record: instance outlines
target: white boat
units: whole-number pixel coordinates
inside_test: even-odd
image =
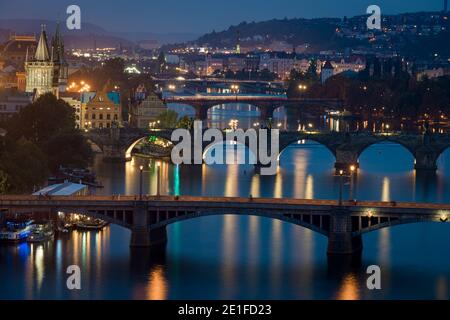
[[[31,220],[24,220],[20,221],[16,220],[7,221],[4,228],[0,229],[0,242],[11,242],[15,243],[19,242],[26,241],[31,234],[33,229],[32,225],[33,221]]]

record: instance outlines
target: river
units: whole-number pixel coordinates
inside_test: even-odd
[[[98,233],[75,232],[46,244],[25,244],[0,247],[0,299],[448,299],[450,279],[450,225],[425,223],[398,226],[370,233],[363,237],[364,249],[360,264],[352,267],[339,268],[329,261],[326,254],[327,238],[295,225],[264,218],[235,216],[231,215],[204,217],[175,224],[168,227],[168,242],[165,255],[154,257],[148,252],[129,250],[130,231],[113,225]],[[223,165],[207,166],[175,166],[165,163],[162,167],[162,189],[165,194],[269,197],[278,198],[338,199],[340,181],[333,175],[334,157],[325,147],[307,140],[305,144],[292,145],[282,154],[277,176],[259,176],[254,174],[252,166]],[[450,150],[446,151],[438,161],[439,171],[435,174],[418,174],[413,170],[414,160],[410,153],[399,145],[382,142],[369,148],[361,155],[359,176],[344,186],[344,198],[391,201],[450,202]],[[144,165],[144,191],[149,194],[156,193],[156,173],[154,161],[135,158],[129,163],[104,163],[99,154],[92,167],[105,187],[98,194],[137,194],[139,189],[139,166]],[[70,265],[80,265],[82,272],[82,291],[69,291],[66,286],[66,268]],[[382,273],[382,290],[370,291],[366,288],[366,268],[370,265],[380,265]],[[250,126],[258,119],[253,115],[242,119]],[[224,116],[223,123],[230,119]]]

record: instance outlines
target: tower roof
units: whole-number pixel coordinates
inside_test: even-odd
[[[53,54],[53,58],[55,62],[64,62],[64,45],[62,37],[60,30],[60,25],[61,24],[57,23],[55,34],[52,40],[52,46],[54,51]]]
[[[330,60],[327,60],[323,67],[323,69],[328,69],[333,70],[334,68],[331,63]]]
[[[40,37],[36,51],[35,58],[38,61],[47,61],[50,59],[49,54],[49,50],[47,41],[47,37],[44,24],[43,26],[42,24],[42,28]]]

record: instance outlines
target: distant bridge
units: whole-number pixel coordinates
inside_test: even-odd
[[[216,106],[231,103],[241,103],[253,105],[260,110],[262,122],[272,118],[276,109],[283,107],[295,112],[301,112],[305,106],[314,106],[328,108],[343,109],[344,101],[339,99],[289,98],[284,95],[245,95],[241,94],[235,95],[231,94],[217,95],[219,94],[205,95],[198,94],[200,95],[174,95],[163,99],[164,103],[175,103],[188,105],[194,108],[196,113],[196,120],[206,120],[208,117],[208,110]]]
[[[327,132],[294,132],[280,131],[280,155],[289,146],[303,140],[309,140],[317,142],[325,146],[336,157],[335,168],[338,173],[341,169],[347,174],[351,167],[359,168],[359,158],[363,151],[372,145],[387,141],[401,145],[409,151],[415,160],[415,169],[422,170],[437,171],[437,158],[450,146],[450,135],[425,133],[426,134],[405,134],[401,133],[395,134],[349,133]],[[158,130],[152,131],[129,128],[113,128],[92,130],[86,133],[86,137],[101,148],[106,160],[119,161],[126,161],[131,160],[133,147],[145,137],[154,136],[166,140],[171,141],[172,130]],[[203,151],[209,146],[210,142],[204,142]]]
[[[0,196],[0,219],[8,213],[19,214],[34,212],[59,212],[83,214],[89,217],[96,218],[130,229],[132,234],[130,246],[135,247],[154,247],[164,245],[167,241],[166,225],[196,218],[215,215],[246,215],[257,216],[280,220],[307,228],[328,237],[328,254],[354,254],[362,251],[362,235],[379,229],[403,224],[425,222],[449,222],[450,204],[375,202],[344,202],[341,207],[337,201],[324,200],[274,199],[208,197],[167,196],[153,197],[145,196],[142,200],[137,196],[80,196],[74,197]]]

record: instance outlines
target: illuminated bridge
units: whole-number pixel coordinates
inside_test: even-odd
[[[236,95],[230,94],[217,95],[219,94],[203,95],[175,95],[167,97],[163,99],[164,103],[174,103],[188,105],[194,108],[196,113],[196,120],[206,120],[208,117],[208,110],[216,106],[231,103],[242,103],[252,105],[259,109],[263,121],[273,118],[274,112],[277,108],[284,107],[289,110],[300,112],[304,106],[311,106],[340,109],[343,107],[344,101],[338,99],[308,98],[289,98],[285,95],[248,95],[240,94]]]
[[[279,139],[280,149],[280,155],[291,145],[308,140],[316,142],[326,147],[336,158],[335,166],[337,174],[342,169],[347,175],[350,167],[358,169],[360,156],[366,149],[375,144],[386,142],[396,143],[402,146],[411,153],[415,160],[415,169],[427,171],[437,171],[437,161],[441,154],[450,148],[450,135],[444,134],[434,134],[427,132],[420,134],[397,133],[387,134],[376,134],[364,132],[343,133],[333,132],[313,132],[281,131]],[[151,136],[170,142],[173,130],[144,130],[131,128],[92,129],[85,136],[102,150],[105,160],[116,161],[126,161],[131,160],[133,148],[141,141]],[[203,150],[207,149],[212,142],[203,142]],[[258,162],[255,167],[258,169]],[[245,141],[246,146],[249,141]]]
[[[257,216],[280,220],[307,228],[328,237],[328,253],[332,255],[348,255],[360,253],[362,249],[362,235],[383,228],[404,224],[424,222],[432,222],[447,223],[450,216],[450,204],[403,203],[387,202],[343,202],[341,206],[338,201],[324,200],[271,199],[244,198],[168,196],[149,197],[127,196],[89,196],[67,197],[27,196],[0,196],[0,217],[4,218],[5,214],[21,214],[33,212],[50,212],[56,215],[59,212],[82,214],[94,218],[98,218],[131,230],[131,247],[162,247],[167,241],[166,226],[186,220],[215,215],[238,215]]]

